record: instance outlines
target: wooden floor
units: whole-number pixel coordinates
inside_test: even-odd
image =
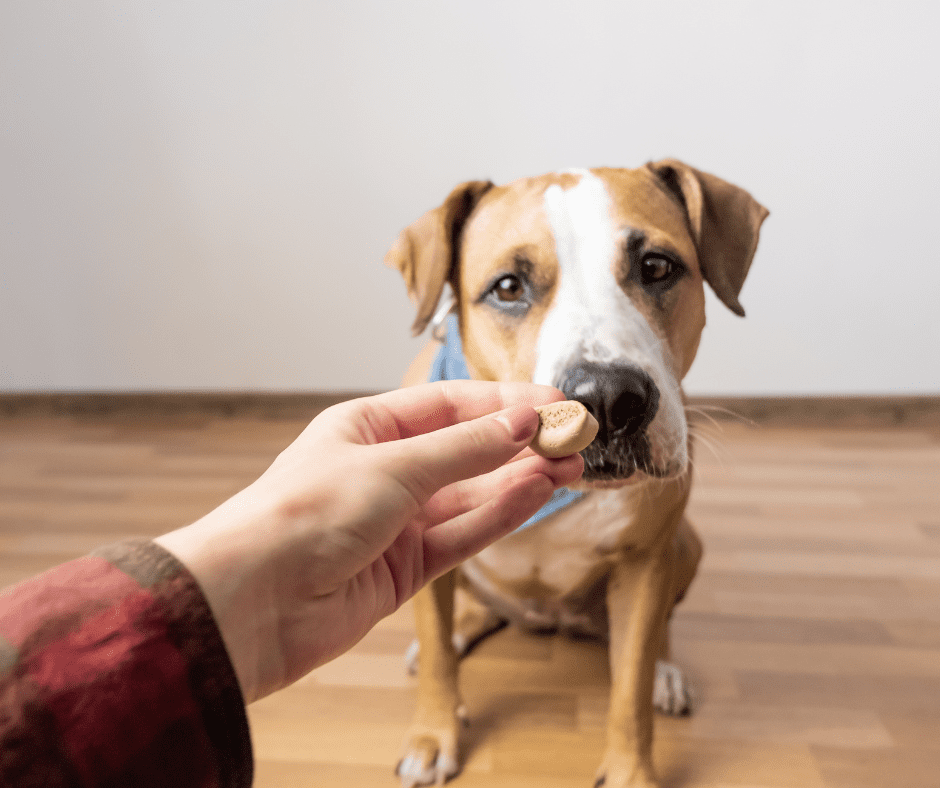
[[[658,718],[655,757],[665,787],[934,788],[940,785],[940,430],[777,428],[724,423],[704,426],[691,514],[707,545],[701,572],[674,622],[675,655],[698,688],[698,712],[687,719]],[[135,535],[154,535],[196,518],[248,482],[301,430],[307,419],[202,415],[46,417],[37,414],[0,419],[0,586],[14,582],[108,541]],[[609,678],[602,646],[504,631],[483,644],[463,663],[463,689],[472,720],[464,741],[466,768],[453,784],[461,788],[590,786],[600,757]],[[408,606],[379,626],[352,652],[250,709],[258,788],[289,786],[396,786],[392,771],[414,703],[414,682],[406,674],[401,657],[414,633]]]

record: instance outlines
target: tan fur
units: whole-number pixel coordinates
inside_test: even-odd
[[[582,484],[588,497],[531,527],[507,536],[419,594],[415,603],[421,654],[416,721],[408,734],[400,774],[405,785],[443,779],[457,771],[459,718],[458,666],[453,627],[454,592],[458,587],[476,598],[466,619],[476,628],[457,643],[495,628],[504,619],[535,629],[554,628],[609,638],[612,684],[606,751],[597,776],[607,786],[656,786],[651,757],[653,697],[658,660],[669,658],[667,626],[673,607],[689,589],[702,553],[701,544],[684,514],[691,487],[691,474],[687,466],[671,478],[630,484]],[[578,183],[578,174],[553,174],[496,187],[486,181],[459,185],[440,208],[430,212],[404,231],[386,261],[402,272],[419,309],[415,327],[424,329],[447,281],[454,288],[466,360],[473,377],[486,380],[531,380],[541,322],[552,306],[558,272],[554,236],[541,198],[553,183],[567,189]],[[707,281],[731,310],[743,315],[738,297],[756,247],[758,230],[768,212],[741,189],[675,160],[667,160],[633,170],[594,169],[612,199],[613,225],[643,230],[650,243],[679,255],[690,272],[656,305],[627,280],[627,271],[612,272],[665,349],[673,378],[680,381],[692,364],[705,323],[703,282]],[[480,303],[480,296],[496,275],[512,269],[521,254],[540,297],[522,320],[511,320]],[[405,375],[403,386],[424,382],[438,344],[431,342]]]

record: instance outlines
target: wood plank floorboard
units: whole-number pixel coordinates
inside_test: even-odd
[[[697,477],[690,514],[706,544],[699,577],[673,619],[674,656],[695,684],[698,709],[688,719],[657,718],[655,758],[665,788],[938,788],[940,776],[940,434],[934,426],[915,428],[760,426],[721,420],[701,423],[695,461]],[[114,539],[155,535],[194,520],[254,479],[314,415],[294,408],[283,418],[272,412],[49,415],[30,411],[0,419],[0,586],[13,583]],[[601,755],[610,678],[604,649],[600,644],[525,634],[509,627],[482,643],[463,663],[462,688],[472,721],[463,738],[464,771],[452,784],[461,788],[590,786]],[[347,654],[249,709],[259,788],[397,785],[392,772],[414,704],[415,681],[405,671],[402,656],[415,632],[408,603]]]

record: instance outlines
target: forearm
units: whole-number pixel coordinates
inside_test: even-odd
[[[40,784],[54,786],[120,784],[194,786],[250,786],[252,769],[250,742],[243,700],[230,662],[209,609],[195,580],[176,559],[152,543],[123,543],[63,565],[0,593],[0,785]]]

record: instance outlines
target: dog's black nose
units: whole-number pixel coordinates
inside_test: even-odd
[[[628,437],[643,430],[655,417],[659,402],[659,392],[649,375],[636,367],[619,365],[603,365],[590,362],[583,362],[566,370],[566,376],[559,388],[570,399],[580,401],[600,423],[600,435]]]

